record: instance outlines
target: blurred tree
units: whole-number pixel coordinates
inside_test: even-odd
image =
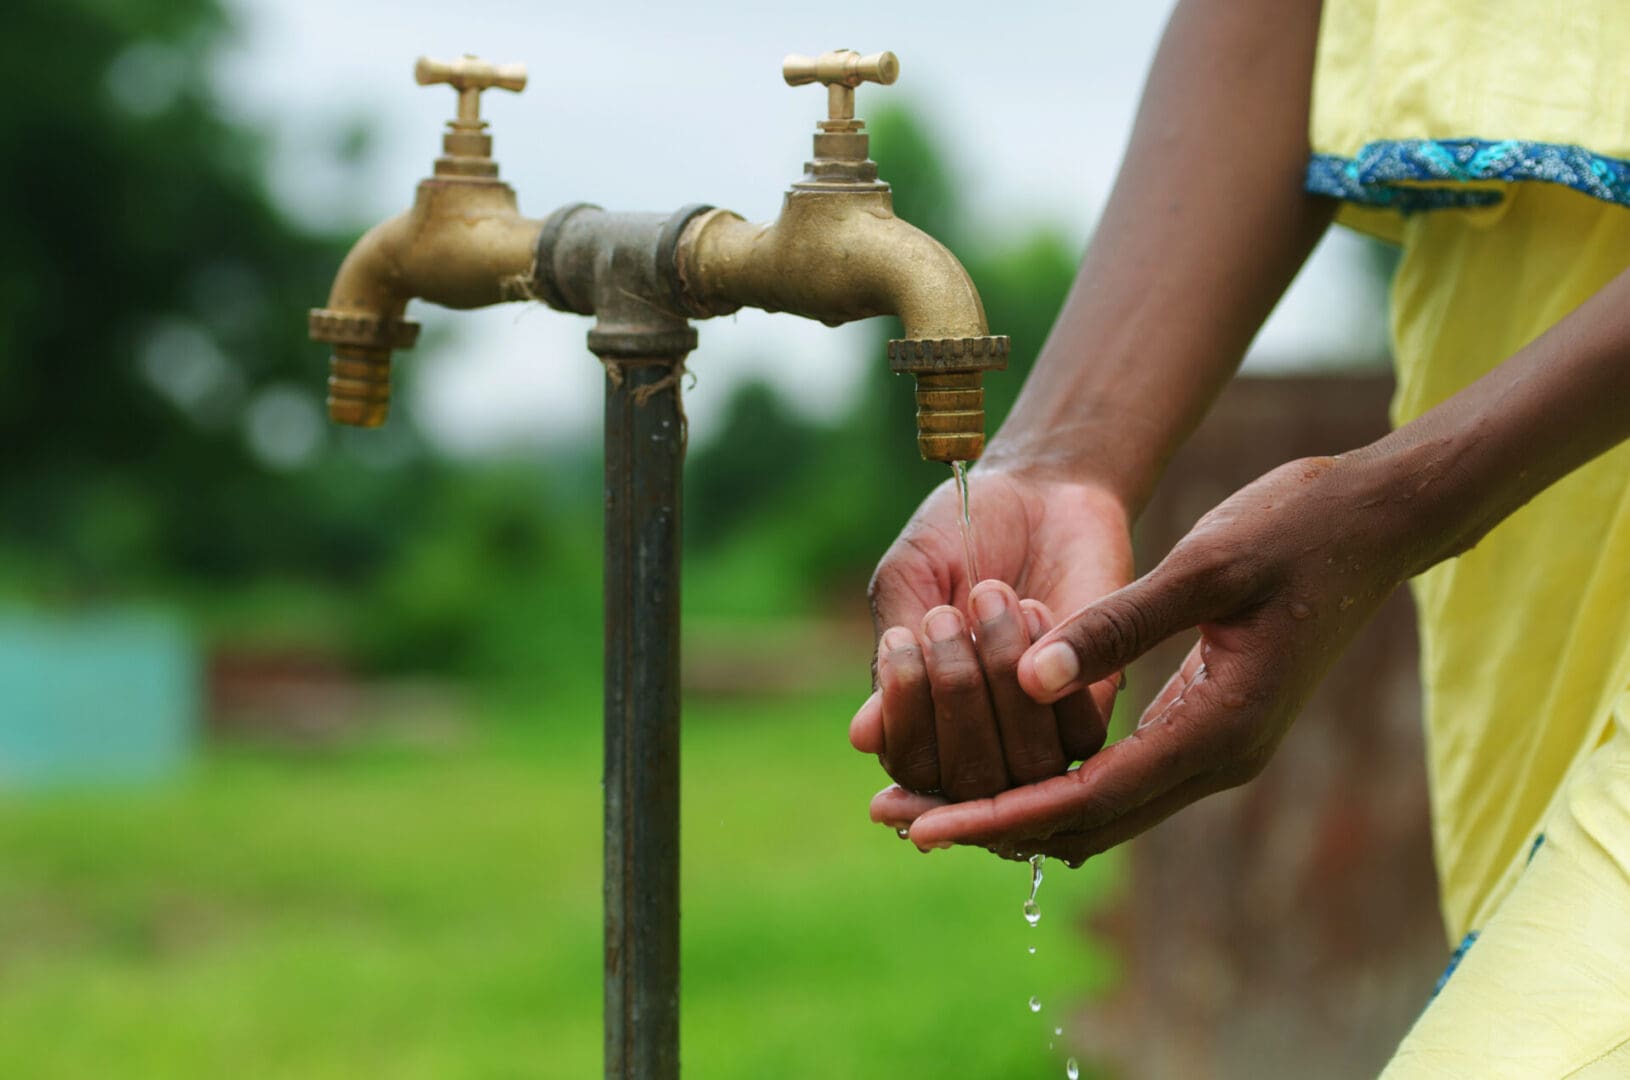
[[[29,0],[7,10],[8,61],[0,67],[0,153],[10,165],[0,175],[0,232],[8,238],[0,275],[0,450],[0,546],[56,572],[77,590],[104,591],[181,570],[202,581],[239,582],[268,573],[347,572],[370,562],[389,537],[377,501],[401,493],[410,480],[348,482],[368,466],[357,454],[318,455],[331,436],[323,416],[321,358],[305,340],[302,312],[323,297],[344,244],[297,229],[272,204],[263,185],[264,146],[254,132],[224,116],[209,87],[209,61],[227,24],[217,0]],[[399,415],[390,438],[399,450],[413,446],[411,422]]]
[[[768,382],[756,378],[740,384],[732,393],[717,435],[694,449],[688,456],[685,527],[686,541],[706,547],[735,530],[754,514],[785,502],[804,487],[818,456],[821,429],[792,409]]]

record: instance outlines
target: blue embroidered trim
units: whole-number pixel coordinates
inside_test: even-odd
[[[1443,989],[1461,962],[1467,952],[1479,937],[1479,931],[1471,931],[1465,937],[1452,955],[1445,969],[1437,981],[1429,997],[1429,1001],[1436,998]]]
[[[1381,141],[1367,144],[1352,158],[1314,153],[1307,168],[1305,187],[1310,192],[1372,206],[1392,208],[1404,213],[1447,208],[1483,206],[1501,201],[1500,191],[1410,187],[1419,182],[1460,183],[1475,181],[1541,181],[1560,184],[1613,204],[1630,207],[1630,161],[1603,156],[1578,146],[1515,140],[1495,141],[1470,139]]]

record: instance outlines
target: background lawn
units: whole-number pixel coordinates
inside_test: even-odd
[[[328,751],[213,750],[185,782],[158,790],[58,794],[0,799],[0,1077],[592,1077],[600,1070],[599,722],[594,702],[577,707],[493,708],[461,736],[431,743],[381,737]],[[695,704],[688,708],[684,768],[684,1061],[690,1077],[1061,1076],[1066,1049],[1047,1045],[1071,1005],[1107,983],[1107,961],[1078,929],[1081,915],[1110,879],[1103,865],[1049,875],[1040,896],[1044,919],[1033,932],[1020,917],[1029,868],[970,851],[919,855],[865,818],[866,799],[882,780],[874,762],[848,749],[843,733],[853,695]],[[1046,1003],[1038,1017],[1025,1006],[1032,993]]]

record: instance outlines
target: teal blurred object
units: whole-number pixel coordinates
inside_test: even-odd
[[[49,616],[20,612],[0,614],[0,788],[151,781],[173,775],[190,757],[199,733],[200,673],[196,645],[180,620],[161,612],[131,611],[79,616]]]

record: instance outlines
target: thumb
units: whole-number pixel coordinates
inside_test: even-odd
[[[1022,689],[1040,703],[1050,703],[1116,673],[1167,638],[1220,614],[1217,598],[1192,574],[1178,572],[1161,565],[1144,577],[1076,611],[1033,644],[1020,659],[1017,670]]]

